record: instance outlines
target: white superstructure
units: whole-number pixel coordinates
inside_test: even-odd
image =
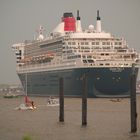
[[[14,44],[13,47],[16,52],[18,65],[17,68],[18,73],[33,72],[46,71],[64,69],[76,68],[89,67],[96,67],[94,68],[101,67],[99,68],[107,67],[111,69],[114,68],[118,68],[131,67],[134,62],[138,66],[139,59],[139,55],[134,48],[128,48],[128,46],[123,38],[117,38],[113,36],[109,33],[107,33],[101,30],[101,21],[99,15],[99,10],[97,13],[97,19],[96,30],[93,25],[89,25],[89,27],[87,30],[83,30],[81,25],[81,21],[79,15],[79,10],[77,14],[77,18],[76,22],[71,13],[66,13],[63,18],[61,22],[46,39],[43,35],[43,27],[40,27],[39,34],[37,40],[20,44]]]

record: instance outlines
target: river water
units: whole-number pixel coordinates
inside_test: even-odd
[[[132,135],[130,132],[130,99],[128,98],[121,99],[118,101],[115,99],[102,98],[92,99],[88,99],[87,123],[87,127],[82,127],[81,122],[81,98],[65,98],[65,108],[64,106],[65,112],[65,123],[59,123],[59,107],[47,107],[47,97],[29,97],[36,103],[37,109],[33,111],[29,110],[24,111],[22,110],[15,110],[14,108],[20,105],[23,101],[23,97],[16,98],[10,99],[6,99],[0,96],[0,140],[22,140],[24,136],[29,136],[33,140],[140,140],[140,96],[137,96],[137,104],[138,120],[137,124],[138,126],[138,130],[136,135]]]

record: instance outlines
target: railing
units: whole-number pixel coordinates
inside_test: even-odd
[[[76,62],[72,62],[70,63],[66,63],[58,64],[54,64],[48,63],[50,64],[45,64],[41,63],[43,64],[28,65],[17,67],[17,72],[20,73],[24,73],[29,72],[27,73],[34,72],[47,71],[58,70],[67,69],[76,67]]]
[[[39,64],[25,65],[17,67],[17,72],[20,73],[24,73],[37,72],[46,71],[61,70],[77,68],[82,68],[91,67],[95,68],[93,67],[131,67],[133,62],[134,64],[135,62],[135,61],[131,59],[129,61],[127,58],[126,62],[124,59],[117,60],[119,59],[115,60],[107,60],[109,61],[102,60],[98,60],[94,61],[91,63],[88,62],[88,60],[89,59],[83,59],[86,60],[87,60],[87,63],[84,63],[82,59],[75,61],[77,60],[71,60],[65,61],[61,63],[43,63]],[[138,63],[135,64],[138,66]]]

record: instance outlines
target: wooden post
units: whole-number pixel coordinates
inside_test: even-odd
[[[86,126],[87,124],[87,79],[86,75],[83,75],[83,88],[82,101],[82,126]]]
[[[63,86],[63,78],[60,78],[59,81],[59,100],[60,104],[59,109],[59,120],[60,122],[64,122],[64,99]]]
[[[131,106],[130,104],[131,108],[131,133],[136,133],[137,131],[137,114],[136,109],[137,111],[136,106],[136,80],[135,67],[133,63],[132,68],[131,82],[131,86],[129,87],[131,87],[130,91],[131,91],[130,96],[130,100]]]

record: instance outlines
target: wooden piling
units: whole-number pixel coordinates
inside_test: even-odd
[[[63,78],[60,78],[59,81],[59,100],[60,104],[59,109],[59,122],[64,122],[64,99],[63,86]]]
[[[82,101],[82,126],[86,126],[87,124],[87,78],[85,74],[83,77],[83,88]]]
[[[136,109],[137,111],[136,100],[136,78],[135,67],[133,63],[132,68],[131,82],[130,91],[131,91],[130,96],[130,106],[131,110],[130,108],[131,112],[131,133],[136,133],[137,131],[137,113]]]

